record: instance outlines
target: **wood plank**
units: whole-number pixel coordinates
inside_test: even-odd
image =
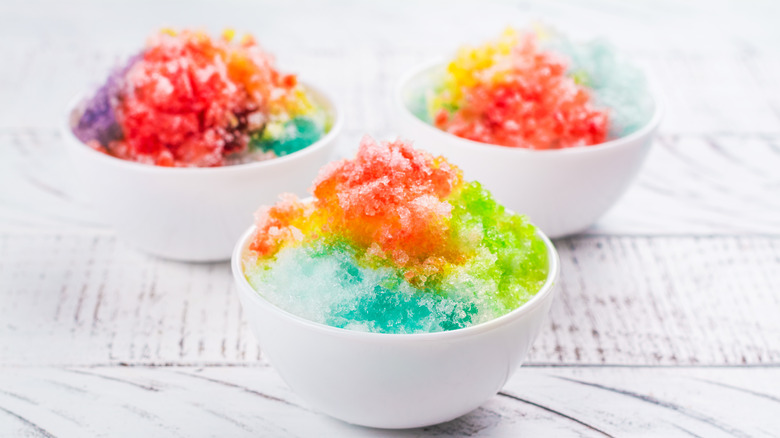
[[[635,183],[617,205],[592,227],[587,234],[641,234],[652,235],[703,234],[736,234],[747,233],[780,236],[780,141],[780,136],[744,135],[662,135],[656,141],[643,168],[640,172]]]
[[[376,430],[349,425],[314,412],[286,386],[271,367],[109,367],[60,367],[4,368],[0,374],[0,434],[39,436],[231,436],[387,436],[410,437],[437,436],[634,436],[638,434],[655,436],[762,437],[774,436],[780,425],[776,412],[780,401],[780,368],[764,368],[527,367],[520,369],[500,393],[475,411],[451,422],[426,428],[397,431]]]
[[[780,236],[780,171],[780,136],[731,135],[660,136],[636,182],[612,210],[586,233],[601,235],[677,235],[748,234]],[[0,209],[0,230],[49,230],[104,231],[108,230],[84,198],[70,169],[61,136],[54,130],[15,130],[10,133],[0,133]],[[342,144],[356,145],[362,131],[346,132]]]
[[[780,363],[780,294],[780,239],[757,236],[670,237],[586,236],[557,241],[563,267],[558,297],[528,359],[533,363],[630,364],[634,365],[761,364]],[[0,364],[105,364],[122,362],[148,364],[254,363],[261,356],[244,321],[227,264],[186,264],[160,260],[135,252],[109,234],[31,232],[0,235]]]
[[[449,2],[442,0],[399,6],[393,1],[376,1],[368,5],[348,0],[338,0],[325,6],[311,1],[297,2],[298,8],[265,0],[247,5],[239,0],[230,0],[217,10],[205,0],[193,0],[186,9],[168,1],[136,0],[90,5],[91,14],[83,14],[81,8],[53,3],[36,9],[34,14],[23,6],[9,7],[0,14],[6,24],[0,27],[0,58],[10,67],[0,72],[0,94],[5,99],[0,107],[0,129],[61,127],[65,107],[73,96],[100,81],[115,64],[136,50],[147,35],[162,24],[206,27],[213,32],[231,26],[254,33],[262,44],[275,54],[285,68],[302,73],[303,78],[325,84],[349,109],[347,128],[380,135],[394,134],[390,95],[398,78],[409,68],[422,61],[451,53],[460,43],[476,43],[492,36],[509,23],[520,26],[541,20],[566,31],[575,38],[606,37],[648,71],[658,84],[668,108],[662,131],[669,134],[726,132],[745,134],[780,133],[780,88],[774,78],[780,74],[780,60],[775,45],[780,36],[771,19],[780,11],[772,2],[739,6],[739,13],[732,12],[730,2],[709,3],[639,0],[630,5],[612,0],[526,2],[521,6],[500,2]],[[111,20],[94,20],[97,16],[121,17],[127,25],[118,30]],[[479,15],[481,19],[463,27],[461,18]],[[232,12],[237,8],[247,11],[239,16]],[[156,14],[141,14],[152,7]]]

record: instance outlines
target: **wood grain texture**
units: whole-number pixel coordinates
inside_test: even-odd
[[[594,235],[761,235],[780,236],[780,170],[780,136],[730,135],[662,135],[657,140],[636,182],[619,202],[598,222],[585,233]],[[70,169],[61,134],[55,130],[14,130],[5,133],[0,132],[0,187],[8,188],[0,191],[0,231],[24,230],[96,232],[101,233],[110,230],[93,211],[79,190],[78,179]],[[363,132],[346,132],[340,144],[356,145]],[[350,153],[341,149],[334,158]]]
[[[682,3],[672,0],[622,2],[618,0],[598,0],[458,2],[439,0],[399,4],[389,0],[366,3],[353,0],[299,1],[293,6],[271,1],[228,0],[215,4],[206,0],[191,0],[185,8],[179,2],[146,0],[119,0],[107,4],[82,0],[61,4],[45,0],[22,2],[4,2],[0,8],[0,54],[6,66],[0,74],[0,94],[5,102],[0,107],[0,129],[21,127],[50,128],[60,126],[65,105],[77,93],[100,80],[120,58],[134,52],[149,33],[162,25],[200,27],[215,31],[231,26],[251,32],[289,69],[303,73],[303,78],[323,83],[349,107],[348,126],[379,135],[392,134],[392,116],[390,112],[390,91],[402,72],[421,61],[450,53],[462,42],[477,42],[494,35],[507,24],[522,25],[541,20],[563,29],[575,38],[605,37],[624,50],[656,78],[668,107],[663,129],[669,133],[780,133],[780,90],[775,79],[780,72],[780,58],[775,47],[780,40],[769,17],[777,16],[780,8],[775,2],[694,1]],[[480,18],[464,25],[464,16]],[[155,14],[137,13],[152,8]],[[113,25],[119,19],[124,26]]]
[[[780,293],[780,239],[757,236],[672,237],[586,236],[557,241],[562,265],[559,289],[548,321],[536,341],[529,359],[531,363],[623,364],[642,365],[753,364],[780,364]],[[0,284],[4,284],[0,313],[0,364],[165,364],[251,363],[262,358],[243,319],[228,264],[187,264],[160,260],[136,252],[110,234],[32,232],[0,235]]]
[[[170,436],[193,437],[224,436],[255,436],[424,437],[431,436],[484,437],[546,436],[577,437],[644,436],[772,437],[780,426],[776,413],[780,403],[780,368],[742,368],[521,367],[499,394],[476,410],[451,422],[425,428],[399,431],[375,430],[349,425],[314,412],[285,385],[270,366],[247,367],[63,367],[3,368],[0,374],[0,436],[64,437],[69,436]]]
[[[725,134],[704,135],[664,135],[658,136],[646,162],[635,183],[611,211],[585,233],[591,234],[674,235],[750,234],[780,236],[780,136]]]

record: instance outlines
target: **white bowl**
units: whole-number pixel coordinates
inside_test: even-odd
[[[466,179],[479,181],[507,208],[525,214],[552,239],[579,232],[590,226],[614,204],[630,185],[637,173],[651,145],[651,141],[661,118],[661,107],[658,99],[653,97],[654,111],[647,124],[637,131],[626,136],[597,145],[556,150],[531,150],[493,145],[460,138],[421,120],[411,110],[420,93],[431,85],[434,77],[440,72],[444,64],[437,60],[417,67],[403,77],[396,88],[395,101],[402,135],[415,140],[415,147],[446,157],[453,163],[462,168]]]
[[[342,116],[335,103],[322,92],[311,86],[304,84],[315,100],[330,112],[333,122],[331,129],[324,137],[306,148],[288,155],[265,161],[214,168],[172,168],[141,164],[116,158],[97,151],[86,145],[73,134],[72,127],[83,109],[83,100],[78,100],[69,110],[64,135],[76,176],[81,178],[82,188],[94,207],[125,242],[141,250],[161,257],[184,261],[216,261],[229,259],[233,246],[251,219],[257,206],[274,204],[280,191],[304,195],[321,166],[329,160],[343,124]]]
[[[301,318],[276,307],[250,286],[243,272],[241,256],[255,227],[245,233],[235,248],[232,261],[233,273],[244,312],[264,354],[288,385],[308,404],[319,411],[353,424],[384,428],[403,428],[420,427],[449,421],[473,410],[495,395],[525,358],[551,306],[559,270],[558,256],[551,242],[540,232],[548,251],[549,275],[541,290],[529,301],[506,315],[478,325],[451,331],[421,334],[389,334],[358,332],[327,326]]]

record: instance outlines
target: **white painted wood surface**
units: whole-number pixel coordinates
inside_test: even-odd
[[[548,321],[534,345],[528,361],[539,364],[698,365],[780,364],[780,295],[777,288],[780,283],[780,246],[776,240],[753,236],[731,237],[677,237],[591,236],[557,241],[562,263],[560,289]],[[107,233],[18,232],[0,237],[0,283],[14,286],[5,291],[0,310],[4,340],[0,345],[0,362],[13,365],[168,364],[251,363],[262,358],[244,322],[228,264],[185,264],[160,260],[136,252]]]
[[[777,410],[780,399],[780,368],[743,368],[524,367],[519,370],[498,395],[473,412],[448,423],[421,429],[390,431],[352,426],[310,411],[268,366],[153,367],[97,367],[31,367],[6,369],[0,376],[0,435],[59,436],[295,436],[374,437],[472,436],[499,437],[536,436],[639,436],[774,437],[780,425]],[[712,399],[723,399],[724,403],[713,403]]]
[[[252,32],[287,67],[333,91],[347,110],[347,124],[337,155],[349,156],[364,133],[386,138],[395,136],[391,95],[396,78],[416,63],[449,52],[462,41],[480,41],[507,25],[544,20],[579,37],[606,36],[648,70],[662,90],[667,112],[659,137],[635,185],[611,212],[585,234],[556,242],[562,257],[561,289],[550,316],[531,353],[528,367],[521,369],[500,394],[477,411],[445,425],[393,434],[402,436],[780,436],[780,98],[779,4],[773,2],[608,0],[540,2],[366,2],[174,1],[62,2],[0,2],[0,414],[0,436],[387,436],[388,432],[352,427],[307,410],[265,361],[243,319],[226,264],[183,264],[146,257],[119,241],[80,195],[65,160],[59,130],[68,99],[100,80],[115,62],[135,50],[148,33],[161,25],[203,26],[216,31],[229,25]]]

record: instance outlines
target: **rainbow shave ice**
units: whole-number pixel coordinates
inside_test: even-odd
[[[461,170],[444,159],[415,149],[406,141],[377,142],[367,136],[362,141],[356,158],[332,163],[322,169],[312,188],[313,199],[303,201],[287,194],[274,206],[261,208],[257,214],[255,230],[242,254],[243,273],[255,290],[272,303],[291,313],[322,324],[354,330],[385,333],[426,333],[464,328],[500,317],[522,305],[536,294],[545,282],[548,272],[548,255],[544,241],[524,216],[506,210],[477,182],[464,182]]]
[[[427,89],[420,90],[414,113],[420,118],[447,132],[470,140],[502,146],[544,150],[596,145],[634,132],[649,121],[653,105],[642,73],[621,57],[610,44],[599,40],[577,45],[553,29],[540,27],[533,31],[520,32],[510,28],[497,38],[477,47],[462,47],[449,63],[431,81]]]
[[[142,52],[130,58],[125,66],[114,72],[90,99],[86,100],[73,129],[75,135],[93,148],[121,159],[162,166],[185,167],[211,167],[263,160],[292,153],[311,145],[323,136],[330,127],[329,117],[292,74],[283,74],[276,67],[273,57],[261,49],[249,34],[237,39],[232,31],[226,31],[218,39],[200,31],[183,31],[163,30],[151,37]]]

